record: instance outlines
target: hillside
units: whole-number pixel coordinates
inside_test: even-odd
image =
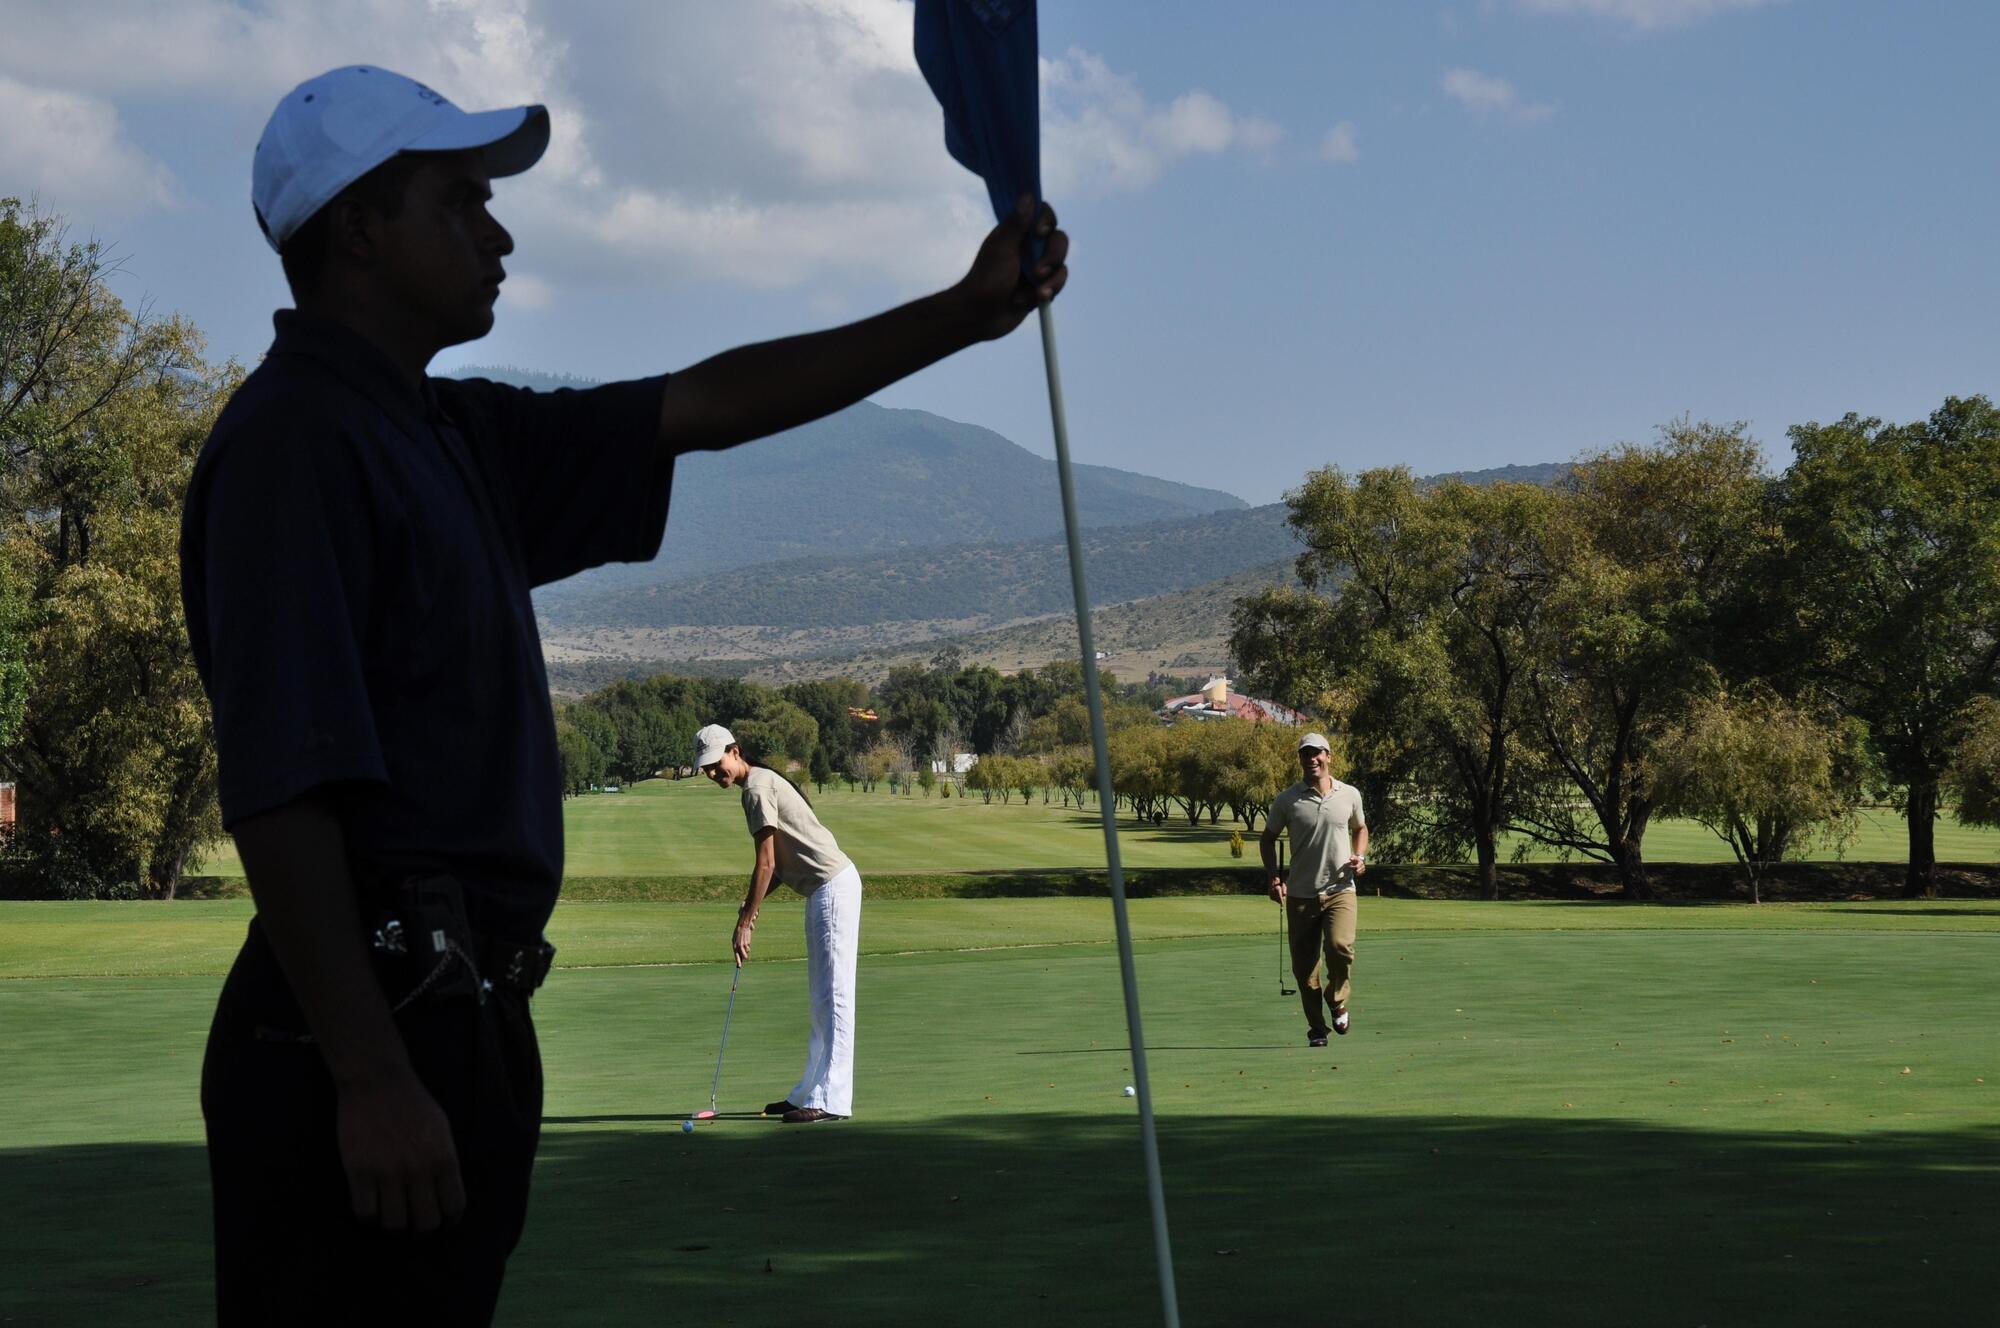
[[[1007,542],[1061,533],[1062,517],[1054,463],[989,430],[917,410],[891,409],[864,402],[821,420],[726,452],[686,454],[677,462],[671,510],[662,554],[651,563],[600,568],[540,593],[537,600],[624,585],[646,584],[809,555],[855,556],[963,542]],[[1235,495],[1104,466],[1074,466],[1079,520],[1085,528],[1139,524],[1248,507]],[[483,375],[536,388],[585,386],[585,382],[507,368],[467,366],[460,376]]]
[[[950,623],[898,624],[898,630],[852,629],[843,632],[745,628],[588,633],[572,637],[549,637],[548,670],[553,692],[578,696],[621,678],[642,678],[658,672],[739,676],[776,685],[815,678],[845,676],[874,684],[899,665],[925,663],[946,646],[958,649],[967,663],[984,663],[1006,672],[1074,657],[1077,647],[1073,613],[1057,613],[997,628],[954,633]],[[1268,586],[1296,583],[1287,556],[1187,589],[1098,608],[1093,616],[1094,645],[1107,656],[1101,665],[1124,678],[1141,678],[1153,671],[1191,673],[1224,668],[1230,614],[1238,598]]]
[[[1124,679],[1144,678],[1149,672],[1220,672],[1228,665],[1229,618],[1239,598],[1274,585],[1296,585],[1291,558],[1280,558],[1203,585],[1099,608],[1093,613],[1093,646],[1105,656],[1099,665]],[[1076,658],[1078,647],[1074,613],[1060,613],[1030,622],[899,648],[878,648],[847,655],[767,662],[744,675],[774,685],[814,678],[844,676],[874,684],[898,665],[925,663],[946,646],[957,648],[968,663],[985,663],[1005,672]]]
[[[537,598],[544,624],[560,632],[582,628],[635,629],[742,624],[788,628],[822,628],[954,620],[978,628],[1059,612],[1071,604],[1066,543],[1058,535],[1003,543],[955,544],[860,557],[792,559],[691,579],[604,588],[550,587]],[[1284,523],[1284,505],[1275,504],[1170,521],[1087,530],[1084,534],[1086,569],[1094,601],[1111,603],[1186,589],[1256,565],[1298,554],[1299,544]]]
[[[1458,479],[1473,485],[1488,485],[1498,483],[1519,483],[1546,486],[1553,485],[1571,469],[1569,463],[1537,463],[1508,465],[1480,470],[1453,472],[1427,477],[1423,482],[1427,484],[1447,479]]]

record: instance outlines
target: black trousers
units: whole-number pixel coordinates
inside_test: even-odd
[[[254,924],[225,983],[206,1049],[201,1094],[213,1186],[218,1320],[221,1325],[488,1324],[494,1315],[506,1262],[522,1233],[541,1113],[542,1075],[527,993],[495,989],[481,1002],[469,996],[420,998],[396,1015],[411,1061],[451,1123],[468,1199],[462,1219],[436,1233],[390,1235],[355,1219],[337,1146],[334,1087],[316,1043],[297,1041],[305,1022],[260,927]]]

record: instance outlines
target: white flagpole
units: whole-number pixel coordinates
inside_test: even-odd
[[[1120,960],[1124,1001],[1137,1098],[1161,1292],[1167,1328],[1179,1328],[1179,1316],[1136,980],[1126,897],[1116,830],[1114,798],[1070,460],[1063,397],[1050,304],[1039,305],[1040,326],[1052,416],[1056,456],[1087,703]]]

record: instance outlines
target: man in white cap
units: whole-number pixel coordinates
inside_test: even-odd
[[[853,325],[730,351],[669,376],[555,394],[425,376],[433,355],[489,331],[513,239],[488,210],[493,179],[527,170],[548,145],[549,114],[537,105],[468,115],[427,87],[376,66],[346,66],[305,82],[281,100],[258,145],[251,179],[257,222],[282,262],[297,308],[278,312],[274,345],[221,413],[190,484],[182,535],[183,600],[193,649],[214,709],[224,823],[237,840],[257,912],[217,1006],[201,1091],[214,1187],[219,1317],[223,1323],[488,1322],[524,1218],[541,1105],[541,1071],[528,1004],[553,955],[541,937],[562,873],[559,762],[530,589],[608,561],[651,559],[663,534],[676,455],[731,446],[826,415],[966,345],[1003,335],[1065,285],[1067,241],[1048,210],[1024,207],[987,237],[965,278],[947,290]],[[1032,231],[1045,256],[1024,273],[1020,257]]]
[[[1332,777],[1330,746],[1325,736],[1313,731],[1301,738],[1297,750],[1303,778],[1277,795],[1259,843],[1271,898],[1285,906],[1290,956],[1306,1019],[1308,1046],[1326,1047],[1329,1031],[1345,1036],[1352,1024],[1347,1007],[1355,952],[1357,877],[1365,872],[1368,831],[1359,790]],[[1280,872],[1276,863],[1279,831],[1288,835],[1291,852],[1289,875]],[[1324,990],[1318,973],[1323,952],[1326,969]]]
[[[856,983],[862,882],[854,863],[846,857],[803,791],[785,775],[748,757],[725,725],[709,724],[695,734],[695,764],[702,774],[721,788],[738,788],[754,848],[750,882],[730,940],[738,967],[749,961],[755,925],[766,897],[775,884],[787,885],[805,898],[806,973],[811,1020],[805,1069],[787,1096],[766,1106],[764,1111],[794,1125],[846,1119],[853,1113]]]

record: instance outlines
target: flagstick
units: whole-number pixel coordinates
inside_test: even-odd
[[[1060,488],[1106,852],[1113,903],[1130,1048],[1132,1056],[1161,1293],[1168,1328],[1178,1328],[1179,1317],[1138,996],[1126,897],[1115,823],[1115,800],[1111,780],[1105,727],[1071,469],[1062,391],[1050,305],[1038,307],[1052,417]]]

